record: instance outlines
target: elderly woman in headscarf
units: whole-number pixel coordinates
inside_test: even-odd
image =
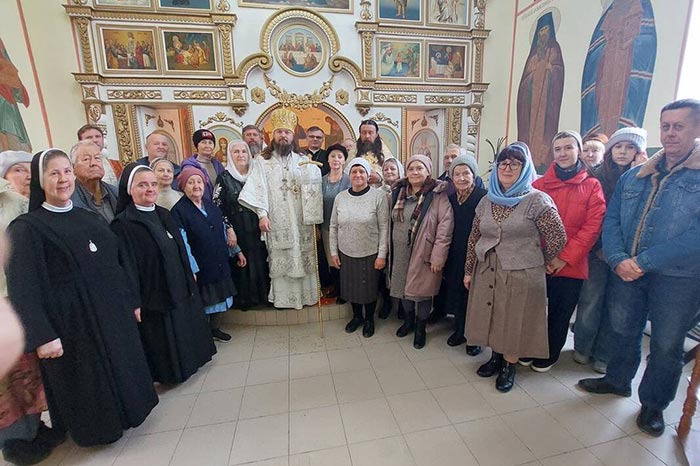
[[[352,333],[362,324],[364,337],[371,337],[374,333],[374,315],[378,295],[380,274],[386,264],[389,214],[386,196],[382,190],[371,187],[368,182],[372,166],[363,158],[354,158],[348,164],[344,172],[349,176],[351,185],[349,189],[341,191],[335,198],[330,219],[329,242],[331,265],[340,270],[341,297],[352,305],[353,317],[346,327],[346,332]]]
[[[455,188],[454,192],[448,195],[454,214],[454,230],[439,296],[440,307],[443,314],[454,314],[455,318],[454,327],[454,332],[447,340],[448,346],[457,346],[467,342],[464,336],[465,330],[466,309],[469,293],[463,284],[464,268],[467,252],[467,243],[471,231],[477,205],[486,194],[486,190],[477,186],[478,168],[476,160],[471,155],[460,155],[453,159],[448,171],[448,176]],[[467,354],[474,356],[481,352],[481,347],[467,344]]]
[[[241,205],[238,200],[241,191],[246,182],[249,173],[251,156],[248,144],[243,141],[232,141],[227,148],[227,161],[226,170],[219,175],[215,183],[213,201],[221,210],[224,222],[232,230],[236,245],[246,252],[247,267],[239,267],[231,261],[231,270],[234,283],[238,292],[236,299],[236,306],[244,309],[267,304],[270,285],[269,270],[267,260],[267,250],[261,238],[258,218],[255,212]]]
[[[137,328],[140,317],[140,300],[120,259],[118,238],[100,218],[91,212],[73,207],[71,198],[76,183],[69,157],[60,149],[49,149],[34,156],[31,166],[32,174],[29,213],[17,218],[9,227],[12,250],[7,272],[8,296],[24,324],[26,335],[26,350],[35,352],[40,360],[53,428],[61,432],[68,432],[79,447],[113,443],[121,437],[124,429],[140,425],[158,402]]]
[[[396,331],[397,337],[404,337],[414,330],[414,348],[419,349],[424,347],[426,340],[426,322],[432,306],[432,297],[438,293],[452,237],[454,222],[453,212],[446,192],[447,182],[432,179],[432,161],[428,156],[418,154],[409,158],[406,167],[407,177],[400,180],[393,185],[391,197],[390,257],[390,296],[401,299],[405,313],[404,324]]]
[[[212,357],[215,351],[186,248],[184,240],[168,210],[156,205],[158,182],[154,173],[149,167],[132,163],[125,168],[119,184],[119,201],[117,205],[117,215],[110,228],[117,234],[134,267],[131,273],[141,297],[141,320],[139,330],[153,380],[165,384],[174,384],[184,382]]]
[[[205,197],[205,176],[202,171],[192,166],[184,166],[178,178],[178,188],[186,194],[173,208],[171,212],[178,225],[184,231],[199,269],[196,275],[201,298],[205,306],[205,313],[209,315],[212,338],[224,342],[230,341],[231,335],[221,330],[218,321],[218,314],[225,312],[233,305],[233,297],[236,293],[236,288],[231,277],[229,262],[229,255],[238,257],[237,266],[245,268],[246,258],[238,245],[227,242],[226,228],[220,209],[211,201]]]
[[[547,327],[546,267],[555,259],[566,243],[566,232],[553,200],[546,194],[531,187],[536,176],[529,149],[524,143],[516,142],[501,150],[495,161],[494,170],[490,177],[489,192],[478,204],[468,244],[464,283],[469,292],[467,312],[466,339],[473,345],[491,346],[492,352],[490,360],[478,368],[477,374],[482,377],[490,377],[497,374],[496,389],[506,393],[513,387],[518,359],[522,357],[547,357],[549,353]]]
[[[150,162],[150,169],[154,172],[158,184],[157,191],[156,205],[169,210],[181,199],[183,193],[172,188],[173,185],[175,166],[170,160],[165,157],[159,157]]]
[[[41,412],[46,410],[46,400],[37,356],[35,352],[24,353],[15,363],[7,375],[0,378],[0,447],[6,460],[14,463],[33,464],[40,462],[50,454],[54,446],[62,441],[64,435],[48,428],[41,421]],[[27,213],[28,205],[31,154],[20,151],[5,151],[0,154],[0,236],[0,248],[4,249],[0,252],[0,300],[4,300],[7,294],[4,266],[5,251],[10,244],[5,241],[4,233],[9,223],[20,215]],[[3,326],[10,324],[3,321]]]

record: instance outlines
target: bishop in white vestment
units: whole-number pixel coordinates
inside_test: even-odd
[[[300,309],[305,305],[314,305],[318,300],[318,282],[314,252],[314,224],[322,222],[321,172],[317,166],[309,162],[309,158],[293,151],[293,141],[297,118],[293,112],[285,109],[277,109],[271,116],[274,131],[272,144],[251,161],[251,171],[239,197],[239,202],[258,214],[261,232],[267,248],[271,282],[269,298],[275,307]]]

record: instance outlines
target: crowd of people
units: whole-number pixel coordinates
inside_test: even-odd
[[[700,100],[671,102],[660,111],[662,151],[647,157],[647,133],[643,128],[623,127],[611,135],[593,134],[584,139],[575,131],[560,131],[550,143],[554,160],[542,177],[537,176],[529,147],[517,141],[497,153],[485,187],[475,158],[457,145],[446,146],[441,174],[436,177],[432,159],[420,154],[407,157],[405,167],[382,143],[375,120],[361,121],[358,139],[322,149],[324,133],[318,126],[307,129],[309,148],[303,153],[295,140],[296,114],[283,108],[271,113],[272,141],[266,147],[256,126],[245,126],[242,140],[228,143],[225,167],[213,156],[216,140],[212,132],[202,128],[193,134],[194,153],[179,165],[169,159],[169,139],[159,130],[146,137],[146,156],[124,167],[117,186],[106,182],[99,127],[82,127],[78,134],[89,134],[68,151],[52,148],[34,154],[12,151],[0,153],[0,227],[7,231],[11,247],[0,289],[20,316],[26,339],[24,353],[0,382],[0,443],[6,459],[21,465],[38,463],[69,434],[80,447],[115,442],[128,428],[140,425],[159,401],[153,384],[181,384],[215,355],[214,339],[223,343],[232,339],[221,327],[221,314],[229,309],[268,306],[297,309],[317,303],[322,284],[325,296],[349,303],[353,315],[344,330],[374,336],[376,310],[382,320],[395,313],[402,322],[395,332],[400,339],[413,333],[413,347],[424,348],[430,324],[454,314],[454,331],[445,342],[475,356],[488,346],[492,355],[476,372],[481,377],[496,376],[495,389],[506,393],[514,387],[517,365],[545,373],[559,361],[575,310],[573,360],[605,376],[580,380],[581,390],[630,397],[632,380],[640,364],[642,335],[648,319],[652,323],[650,356],[639,390],[642,407],[636,422],[643,431],[656,436],[664,431],[663,411],[674,398],[681,374],[684,338],[700,316]],[[42,424],[39,413],[49,409],[52,427]]]

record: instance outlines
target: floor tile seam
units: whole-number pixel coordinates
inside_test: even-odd
[[[407,435],[409,435],[422,432],[426,432],[431,430],[440,429],[446,427],[450,427],[457,436],[457,437],[467,449],[470,453],[477,464],[479,464],[475,454],[469,447],[465,440],[459,433],[456,428],[453,424],[447,424],[449,425],[427,428],[405,433],[401,433],[410,449],[410,445],[405,437]],[[417,463],[417,461],[413,460]]]
[[[505,415],[515,412],[523,411],[524,410],[520,410],[502,414],[498,414],[499,419],[502,423],[520,442],[530,453],[535,460],[535,461],[540,462],[540,458],[535,453],[527,444],[508,423],[504,418]],[[526,464],[529,462],[524,462],[522,464]],[[528,407],[524,409],[529,409]]]
[[[642,432],[637,434],[629,435],[628,437],[643,448],[662,463],[668,466],[674,466],[670,465],[659,456],[655,453],[649,448],[636,438],[640,433],[642,437],[651,440],[655,439]],[[674,442],[679,442],[679,439],[674,439]],[[674,434],[674,438],[675,436],[678,434]],[[682,449],[682,445],[680,448]]]
[[[335,397],[338,402],[337,407],[338,405],[338,410],[345,440],[345,446],[348,451],[348,455],[352,465],[352,459],[349,450],[349,444],[347,432],[345,425],[345,423],[340,406],[335,380],[331,373],[331,381],[333,385]],[[326,351],[326,355],[328,359],[329,366],[330,368],[330,361]]]
[[[597,410],[595,411],[599,414],[609,422],[621,432],[622,436],[616,438],[598,442],[593,443],[590,445],[583,444],[583,441],[579,439],[577,435],[568,428],[555,417],[546,407],[556,403],[552,403],[550,404],[541,406],[547,413],[551,417],[563,428],[571,435],[575,438],[587,448],[598,445],[621,439],[621,438],[630,437],[632,436],[626,432],[619,426],[605,416]],[[595,409],[595,407],[588,405],[590,407]]]
[[[606,411],[590,403],[589,404],[585,397],[583,400],[585,402],[599,413],[619,429],[628,435],[633,435],[639,432],[636,432],[633,434],[628,434],[623,425],[622,425],[610,416],[606,414]],[[595,399],[594,397],[589,399]]]

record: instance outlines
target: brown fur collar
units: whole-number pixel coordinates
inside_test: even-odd
[[[657,165],[662,159],[665,153],[663,149],[658,152],[646,162],[642,166],[637,174],[637,178],[643,178],[658,173]],[[700,139],[695,139],[695,145],[690,156],[681,164],[675,167],[673,171],[675,171],[684,168],[695,170],[700,170]]]

